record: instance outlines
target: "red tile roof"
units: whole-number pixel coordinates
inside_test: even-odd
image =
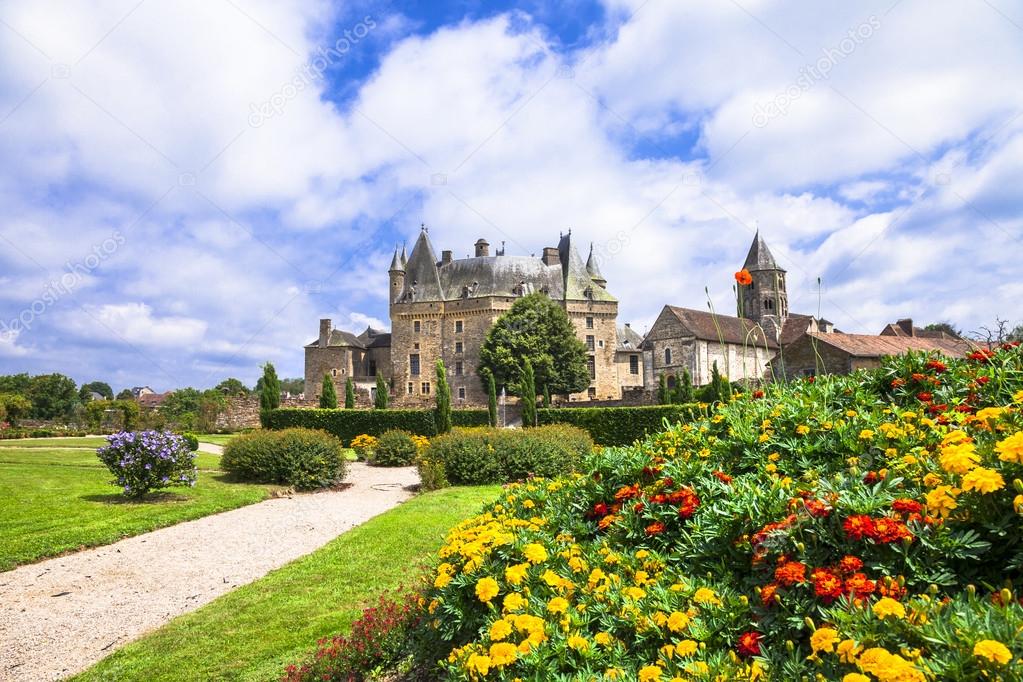
[[[726,343],[773,348],[779,347],[775,341],[766,337],[764,330],[750,320],[727,315],[713,314],[709,312],[672,306],[667,306],[683,325],[687,329],[698,339],[712,341],[722,341]]]
[[[971,349],[970,345],[964,341],[947,338],[936,338],[833,333],[827,334],[812,332],[808,336],[856,357],[880,357],[904,354],[909,351],[937,351],[949,357],[964,357]]]

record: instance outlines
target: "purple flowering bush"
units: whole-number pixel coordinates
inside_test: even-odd
[[[168,431],[143,431],[139,432],[121,432],[106,437],[109,444],[96,450],[98,457],[115,476],[114,484],[122,488],[126,497],[141,497],[151,491],[175,485],[194,486],[198,476],[195,461],[195,453],[191,451],[185,439]]]

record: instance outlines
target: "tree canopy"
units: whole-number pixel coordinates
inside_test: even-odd
[[[578,338],[565,310],[557,303],[544,294],[536,293],[518,299],[507,313],[501,316],[489,330],[481,347],[478,372],[486,381],[486,372],[491,372],[498,386],[505,387],[510,393],[518,395],[521,388],[524,359],[529,358],[535,374],[535,385],[545,386],[553,394],[568,394],[585,390],[590,380],[586,362],[587,348]]]
[[[231,377],[220,382],[214,389],[228,396],[246,396],[250,394],[250,390],[241,380]]]
[[[79,390],[79,397],[84,402],[90,400],[90,394],[95,393],[100,395],[107,400],[113,400],[114,396],[112,389],[108,383],[100,381],[93,381],[82,385]]]

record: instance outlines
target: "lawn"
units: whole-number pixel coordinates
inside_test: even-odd
[[[278,679],[287,664],[301,660],[320,638],[346,630],[361,611],[381,593],[415,577],[419,565],[429,562],[450,527],[475,513],[481,505],[497,497],[499,486],[451,488],[424,494],[344,534],[322,548],[220,598],[192,613],[183,615],[148,636],[120,650],[74,679],[79,681],[119,679],[174,680],[221,680],[258,681]]]
[[[229,482],[218,468],[219,456],[198,453],[199,479],[195,488],[170,488],[138,503],[126,503],[110,481],[112,477],[91,448],[15,447],[5,444],[0,450],[0,565],[0,571],[72,550],[111,543],[123,538],[267,499],[270,486]]]
[[[205,434],[197,435],[198,441],[223,446],[238,435],[238,433],[229,433],[225,434]]]
[[[66,437],[44,438],[0,440],[0,448],[67,448],[71,447],[95,449],[106,444],[106,436],[94,436],[92,437]]]

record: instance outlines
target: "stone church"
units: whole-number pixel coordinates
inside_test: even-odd
[[[570,232],[562,236],[557,246],[544,248],[540,257],[507,255],[502,247],[491,254],[489,242],[480,238],[473,246],[474,255],[456,260],[451,250],[444,250],[438,258],[424,227],[410,254],[396,249],[388,272],[391,333],[368,329],[358,335],[332,328],[331,320],[320,320],[320,337],[305,347],[306,398],[319,397],[324,374],[332,377],[342,396],[347,377],[351,377],[365,400],[374,394],[377,373],[386,377],[393,403],[403,405],[432,404],[435,391],[435,364],[438,359],[444,360],[454,405],[484,405],[488,396],[477,374],[480,347],[490,326],[520,297],[537,291],[562,304],[587,350],[591,383],[585,391],[569,396],[570,401],[618,400],[628,388],[643,390],[644,382],[643,338],[628,326],[617,326],[618,301],[608,290],[591,245],[589,257],[584,264]]]

